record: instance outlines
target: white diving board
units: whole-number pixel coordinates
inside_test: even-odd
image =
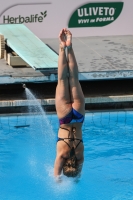
[[[33,68],[36,70],[50,70],[57,69],[58,61],[58,55],[53,51],[36,36],[24,25],[22,24],[1,24],[0,27],[0,34],[4,35],[4,37],[6,40],[8,46],[14,51],[27,63]]]

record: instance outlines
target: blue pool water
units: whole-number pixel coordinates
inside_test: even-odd
[[[79,179],[67,178],[62,176],[60,182],[56,181],[53,176],[53,168],[55,156],[56,140],[58,125],[58,120],[55,114],[44,115],[20,116],[0,116],[0,200],[62,200],[82,200],[80,199],[89,200],[133,200],[133,119],[133,111],[116,111],[114,112],[106,112],[86,113],[85,122],[83,128],[83,137],[85,148],[85,159],[81,177]]]

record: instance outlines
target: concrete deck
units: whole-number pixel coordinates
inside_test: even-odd
[[[85,106],[86,110],[111,109],[125,109],[125,108],[129,109],[133,108],[133,79],[123,79],[119,80],[111,80],[89,81],[80,81],[81,85],[85,98]],[[28,90],[34,95],[37,100],[38,98],[39,104],[43,107],[45,111],[55,111],[55,92],[57,83],[55,82],[49,82],[45,83],[28,83],[26,84],[28,89],[24,89],[21,84],[0,85],[0,113],[26,113],[29,111],[28,106],[35,106],[36,108],[36,103],[32,98],[31,96],[30,100],[27,95],[28,95]]]
[[[108,36],[106,37],[95,37],[73,38],[73,46],[77,61],[79,68],[79,80],[101,80],[116,79],[133,78],[133,36]],[[42,71],[35,71],[30,67],[13,67],[6,65],[6,62],[3,58],[0,62],[0,84],[8,84],[36,82],[46,82],[57,81],[57,71],[44,72]],[[58,53],[58,39],[42,39],[42,41],[52,48],[54,51]]]
[[[114,110],[118,109],[122,110],[127,109],[133,109],[133,95],[126,95],[122,96],[115,96],[97,97],[93,97],[85,98],[85,107],[86,111],[99,110]],[[0,101],[0,114],[5,114],[5,113],[9,114],[18,113],[24,114],[25,113],[29,113],[29,108],[34,108],[33,111],[31,109],[30,112],[35,112],[36,114],[36,110],[35,109],[37,105],[37,102],[33,100],[9,100],[7,101]],[[36,99],[45,111],[46,112],[55,112],[55,100],[54,98],[52,99]]]
[[[85,98],[85,104],[89,104],[106,103],[110,103],[127,102],[133,102],[133,95],[126,95],[122,96],[114,96],[98,97],[93,97]],[[3,107],[24,107],[28,105],[32,106],[36,105],[34,100],[10,100],[8,101],[0,101],[0,108]],[[38,101],[40,105],[45,106],[55,106],[55,99],[53,98],[49,99],[37,99],[37,101]]]

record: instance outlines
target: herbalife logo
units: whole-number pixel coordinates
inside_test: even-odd
[[[24,17],[20,15],[17,17],[10,17],[9,15],[7,16],[3,16],[3,23],[5,24],[9,24],[24,23],[30,23],[41,22],[39,23],[43,22],[43,20],[47,15],[47,11],[43,11],[45,12],[40,12],[40,15],[38,14],[28,16]]]
[[[121,12],[123,7],[123,2],[99,2],[97,3],[89,3],[82,6],[75,10],[71,17],[70,18],[68,25],[68,27],[72,28],[75,27],[100,27],[105,26],[111,23],[117,19]]]

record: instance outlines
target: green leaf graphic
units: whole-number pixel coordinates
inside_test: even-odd
[[[43,13],[46,14],[48,12],[46,11]]]
[[[68,27],[70,28],[95,27],[102,27],[107,25],[115,21],[119,16],[123,8],[123,2],[101,2],[96,3],[89,3],[82,6],[76,9],[71,16],[69,21],[68,23]]]
[[[47,15],[46,13],[44,16],[44,19]]]
[[[43,14],[43,12],[39,12],[41,13],[42,16]]]

